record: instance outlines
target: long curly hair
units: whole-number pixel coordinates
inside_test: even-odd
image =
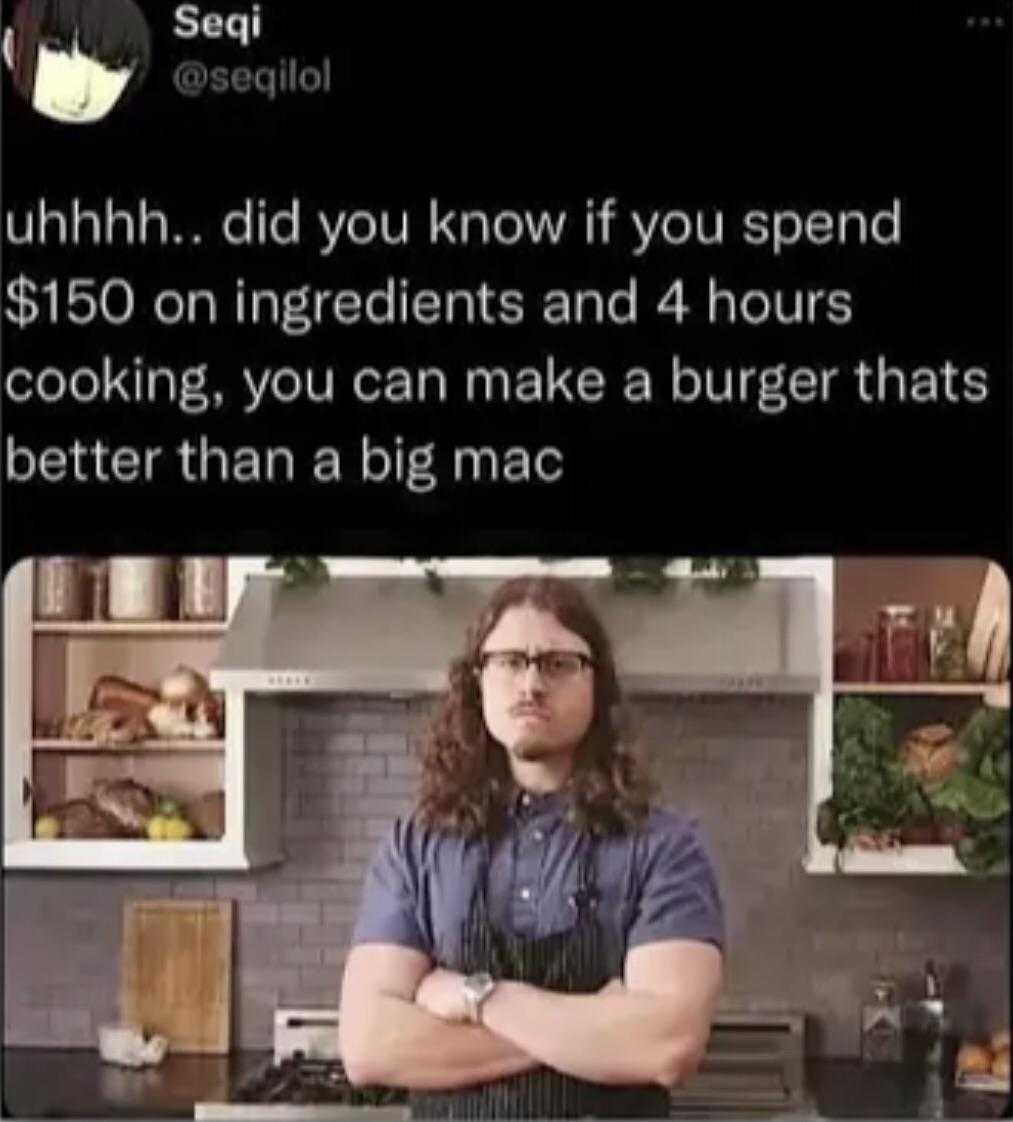
[[[552,614],[562,625],[588,642],[594,662],[594,701],[591,725],[577,749],[573,772],[567,787],[571,797],[571,817],[579,828],[596,833],[620,833],[636,827],[647,816],[652,786],[638,761],[621,743],[622,701],[609,636],[576,585],[558,578],[541,576],[510,579],[497,588],[468,633],[465,652],[450,665],[448,693],[434,715],[422,744],[422,783],[415,816],[426,826],[471,836],[494,835],[503,830],[511,797],[516,790],[504,749],[489,733],[484,723],[477,668],[483,643],[507,609],[525,604]]]

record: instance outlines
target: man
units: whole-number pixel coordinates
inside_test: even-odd
[[[451,667],[450,691],[425,744],[421,797],[412,819],[398,822],[371,866],[344,976],[340,1028],[341,1054],[351,1081],[409,1087],[414,1117],[659,1117],[668,1115],[668,1088],[690,1076],[703,1054],[721,979],[724,919],[711,865],[692,825],[680,816],[648,808],[645,780],[620,744],[615,721],[620,695],[608,636],[576,587],[546,577],[514,579],[499,587],[477,623],[464,656]]]
[[[4,31],[3,54],[18,90],[37,112],[63,123],[88,124],[104,118],[114,106],[125,101],[142,82],[150,61],[150,33],[146,21],[133,0],[21,0],[14,11],[13,26]]]

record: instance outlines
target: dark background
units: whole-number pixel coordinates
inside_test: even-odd
[[[844,372],[834,407],[794,407],[777,417],[723,407],[622,406],[502,409],[301,407],[188,418],[173,408],[5,408],[4,430],[35,446],[106,434],[116,443],[173,443],[201,431],[222,444],[350,445],[364,431],[438,443],[559,444],[567,453],[565,481],[554,486],[441,487],[421,496],[397,486],[5,486],[3,565],[29,553],[222,552],[613,554],[980,553],[1006,560],[1011,545],[1010,306],[1010,7],[955,6],[932,21],[911,7],[899,15],[635,20],[328,20],[325,5],[264,3],[265,36],[254,48],[171,38],[172,5],[148,2],[154,60],[145,85],[130,104],[93,127],[64,127],[33,114],[4,81],[2,171],[4,205],[143,194],[191,227],[211,231],[215,216],[249,194],[287,205],[299,193],[307,220],[314,206],[420,206],[433,193],[449,205],[570,206],[579,220],[585,196],[613,194],[626,206],[725,207],[729,233],[722,250],[661,249],[640,260],[572,245],[571,251],[362,250],[319,259],[311,247],[206,253],[198,263],[189,249],[5,249],[4,273],[127,275],[138,285],[207,283],[241,274],[250,282],[368,288],[393,273],[436,288],[489,282],[531,290],[553,282],[614,287],[636,272],[645,291],[681,274],[698,293],[709,272],[733,288],[852,287],[857,315],[850,327],[678,328],[646,312],[639,328],[544,329],[532,317],[520,328],[323,328],[293,339],[274,329],[36,329],[17,336],[4,324],[4,365],[91,364],[103,353],[182,365],[208,360],[223,382],[244,363],[434,363],[450,371],[465,361],[537,362],[546,353],[613,371],[640,362],[666,377],[672,352],[694,365],[819,361],[843,367],[882,351],[899,365],[984,365],[991,372],[991,397],[984,406],[850,406]],[[731,244],[737,214],[750,207],[886,207],[896,194],[904,201],[902,248],[795,248],[781,257]],[[292,53],[311,63],[327,52],[334,58],[337,89],[328,97],[178,96],[169,81],[175,61],[260,64]],[[967,16],[1006,14],[1003,30],[967,27]]]

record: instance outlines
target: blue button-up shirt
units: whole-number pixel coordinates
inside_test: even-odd
[[[600,838],[595,852],[594,873],[599,899],[596,918],[610,925],[624,949],[656,941],[686,939],[710,942],[722,950],[725,940],[723,911],[713,867],[694,820],[657,808],[635,832]],[[370,942],[393,943],[421,951],[438,963],[456,961],[461,931],[475,890],[481,886],[485,848],[482,840],[425,828],[412,818],[397,820],[388,838],[379,847],[367,875],[352,944]],[[579,886],[581,860],[587,843],[567,817],[568,796],[553,792],[543,796],[521,794],[511,810],[506,831],[497,838],[491,852],[488,886],[489,915],[497,928],[526,936],[543,936],[570,928],[576,916],[569,899]]]

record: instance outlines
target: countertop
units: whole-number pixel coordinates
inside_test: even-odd
[[[874,1118],[884,1119],[925,1118],[986,1119],[1009,1117],[1007,1096],[959,1090],[936,1074],[904,1064],[864,1064],[856,1059],[809,1059],[806,1064],[807,1096],[815,1108],[814,1117],[849,1119]]]
[[[3,1106],[5,1116],[17,1118],[192,1118],[195,1101],[226,1101],[229,1089],[245,1073],[263,1064],[270,1054],[262,1051],[237,1052],[225,1057],[170,1054],[160,1067],[131,1070],[101,1063],[95,1050],[82,1049],[3,1048]],[[958,1091],[926,1078],[925,1072],[900,1065],[865,1065],[854,1059],[812,1059],[806,1063],[807,1093],[812,1107],[799,1118],[939,1118],[986,1119],[1009,1116],[1005,1097]]]
[[[197,1055],[168,1055],[161,1065],[133,1070],[101,1062],[96,1049],[3,1048],[3,1114],[17,1118],[167,1118],[180,1117],[193,1118],[195,1101],[228,1100],[230,1088],[248,1071],[268,1060],[270,1052],[234,1052],[227,1056]]]

